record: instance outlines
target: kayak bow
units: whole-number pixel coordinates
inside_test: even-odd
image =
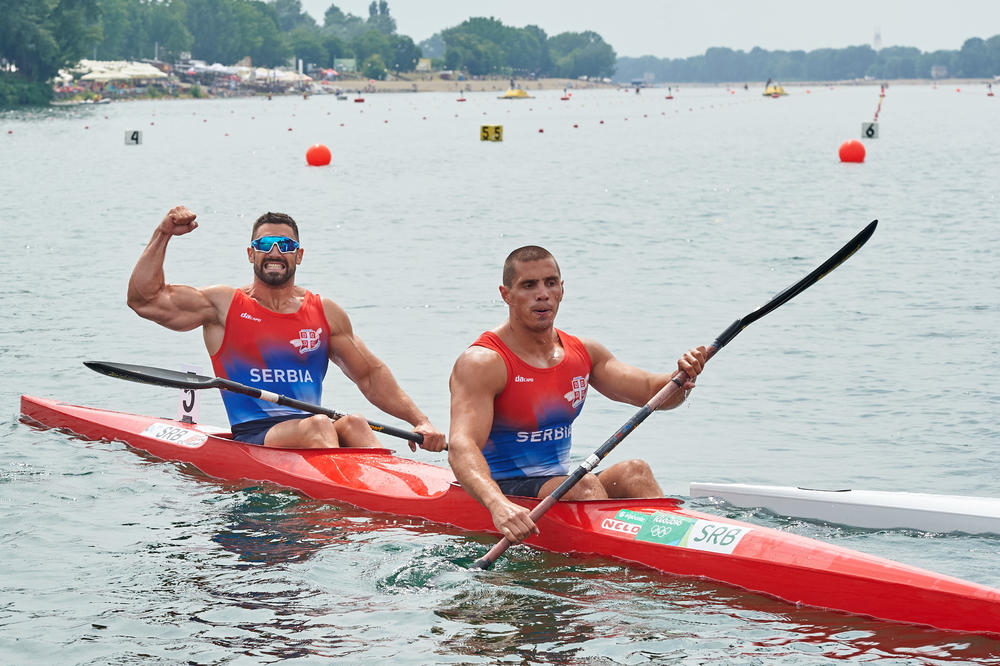
[[[791,602],[905,623],[929,625],[946,630],[1000,636],[1000,590],[803,537],[688,509],[672,498],[559,501],[540,520],[541,534],[530,538],[529,545],[550,551],[598,555],[647,566],[671,574],[702,577]],[[21,412],[26,422],[67,430],[92,440],[116,440],[165,460],[187,462],[217,479],[271,481],[317,499],[342,501],[369,510],[420,518],[477,532],[495,532],[489,513],[457,485],[449,469],[394,456],[388,449],[272,449],[232,441],[225,430],[165,419],[72,405],[49,399],[21,396]],[[535,498],[513,498],[529,510],[539,502]]]

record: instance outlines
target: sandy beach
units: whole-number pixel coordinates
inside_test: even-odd
[[[361,90],[368,92],[474,92],[495,91],[502,93],[511,88],[511,79],[507,77],[486,77],[462,80],[444,80],[437,74],[412,74],[407,76],[383,81],[358,78],[341,78],[329,83],[345,90]],[[618,84],[562,78],[531,79],[514,79],[516,86],[526,91],[537,90],[572,89],[617,88]]]

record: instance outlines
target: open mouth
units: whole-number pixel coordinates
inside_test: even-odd
[[[262,265],[263,270],[267,271],[274,270],[287,270],[287,266],[284,261],[274,260],[265,260]]]

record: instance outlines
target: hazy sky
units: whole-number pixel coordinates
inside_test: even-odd
[[[551,35],[566,31],[595,30],[622,56],[650,55],[673,58],[701,55],[712,45],[747,51],[757,45],[768,50],[807,50],[871,44],[876,30],[881,32],[882,46],[914,46],[926,52],[941,49],[957,50],[968,37],[987,38],[1000,33],[1000,1],[996,0],[690,0],[682,2],[672,0],[389,0],[390,12],[397,22],[397,31],[420,42],[443,28],[452,27],[472,16],[492,16],[513,27],[535,24]],[[343,11],[367,18],[370,0],[332,0]],[[304,9],[321,23],[331,0],[301,0]]]

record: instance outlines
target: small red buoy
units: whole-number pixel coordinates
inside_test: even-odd
[[[578,124],[574,123],[576,124],[573,124],[573,128],[578,128]]]
[[[845,142],[839,147],[839,157],[841,162],[860,163],[864,162],[866,152],[863,144],[859,141],[851,139]]]
[[[324,166],[329,164],[331,160],[331,152],[328,147],[322,144],[314,144],[307,149],[306,158],[308,165],[313,166]]]
[[[604,120],[600,120],[599,123],[600,124],[604,124],[605,121]]]
[[[355,98],[354,101],[356,103],[362,103],[365,101],[363,97],[357,97],[359,98]]]
[[[538,133],[544,133],[544,129],[540,128],[539,127]]]

